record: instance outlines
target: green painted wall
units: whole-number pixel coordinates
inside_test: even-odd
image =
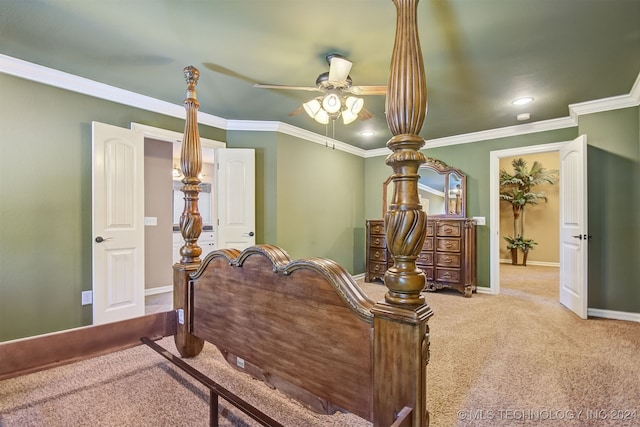
[[[81,306],[81,290],[91,290],[91,121],[97,121],[128,128],[131,121],[182,132],[185,121],[78,94],[6,75],[0,75],[0,341],[86,325],[91,322],[91,306]],[[224,141],[226,133],[218,129],[202,128],[203,137]],[[177,103],[182,102],[182,94],[177,94]]]
[[[362,253],[362,242],[364,242],[364,197],[363,186],[364,158],[313,143],[305,142],[286,135],[281,135],[278,146],[278,244],[288,251],[292,258],[325,257],[336,261],[352,274],[364,273],[364,259]]]
[[[248,147],[256,148],[256,222],[257,242],[275,244],[287,251],[292,259],[315,257],[329,258],[337,262],[352,274],[364,273],[364,215],[363,158],[288,135],[263,132],[229,131],[227,140],[229,148]]]
[[[467,175],[467,217],[484,216],[488,224],[490,213],[490,152],[496,150],[572,140],[577,137],[577,128],[565,129],[456,145],[434,148],[423,149],[425,155],[442,161],[449,165],[457,168]],[[391,172],[390,168],[384,164],[386,156],[368,158],[365,163],[366,189],[365,215],[368,219],[382,218],[382,184]],[[490,283],[490,273],[489,258],[490,254],[489,225],[477,227],[478,266],[478,286],[488,287]]]
[[[91,322],[91,306],[80,306],[80,292],[91,288],[91,120],[124,127],[136,122],[181,132],[185,121],[0,74],[0,275],[0,341],[86,325]],[[385,156],[363,158],[279,133],[229,131],[200,126],[201,136],[228,142],[229,147],[256,148],[256,230],[258,243],[273,243],[283,247],[294,258],[319,256],[334,259],[353,274],[364,273],[364,220],[382,217],[382,183],[392,171],[384,164]],[[468,216],[489,216],[489,151],[570,140],[583,132],[589,136],[589,231],[594,236],[589,259],[589,307],[640,313],[640,291],[636,283],[640,274],[640,217],[638,213],[640,190],[640,111],[636,107],[580,117],[579,128],[567,129],[424,150],[426,154],[458,168],[468,175]],[[478,227],[478,278],[480,287],[489,285],[489,228]]]
[[[589,307],[629,312],[640,312],[640,211],[640,132],[639,107],[585,115],[579,118],[579,132],[587,135],[588,153],[588,212],[589,234],[593,236],[589,243]]]

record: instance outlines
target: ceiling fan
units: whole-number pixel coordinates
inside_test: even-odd
[[[364,100],[353,95],[386,95],[386,86],[354,86],[349,75],[353,63],[338,54],[330,54],[325,57],[329,65],[329,71],[321,73],[317,78],[315,87],[262,84],[253,84],[257,88],[316,91],[324,94],[304,103],[300,108],[293,111],[288,115],[295,115],[303,111],[320,123],[327,124],[330,120],[334,121],[341,116],[345,124],[351,123],[357,118],[364,120],[370,119],[373,115],[363,107]]]

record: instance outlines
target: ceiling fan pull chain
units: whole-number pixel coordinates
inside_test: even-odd
[[[325,125],[325,147],[329,148],[328,147],[328,121]]]
[[[330,122],[332,122],[332,138],[335,142],[335,125],[336,120],[334,119]],[[333,144],[333,148],[335,151],[335,143],[334,141]]]

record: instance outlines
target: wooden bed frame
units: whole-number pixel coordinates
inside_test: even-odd
[[[174,267],[174,311],[128,321],[0,345],[0,355],[7,364],[0,371],[0,379],[139,344],[142,337],[156,338],[173,335],[180,355],[186,358],[198,356],[206,341],[217,346],[231,364],[265,381],[304,402],[309,408],[326,412],[344,409],[373,422],[374,426],[428,426],[429,418],[426,403],[426,368],[429,356],[429,331],[427,322],[432,312],[421,294],[425,284],[425,276],[415,263],[425,238],[427,217],[419,203],[417,187],[418,168],[426,159],[419,150],[425,143],[419,135],[426,113],[426,83],[417,27],[417,0],[392,0],[397,9],[397,25],[386,99],[387,121],[393,136],[386,145],[392,152],[385,161],[392,169],[393,197],[385,216],[386,239],[395,264],[386,271],[384,282],[388,290],[383,301],[372,302],[344,269],[331,260],[318,258],[292,261],[284,250],[272,245],[258,245],[244,250],[224,249],[211,253],[201,262],[201,249],[197,244],[202,228],[202,220],[198,210],[199,174],[202,168],[202,156],[197,123],[198,103],[195,88],[200,73],[193,67],[184,68],[187,84],[185,131],[180,161],[184,179],[185,208],[180,220],[180,229],[185,243],[180,250],[181,260]]]
[[[185,200],[185,208],[180,220],[180,227],[185,244],[180,251],[182,261],[174,266],[174,303],[179,321],[175,337],[176,346],[183,357],[193,357],[201,351],[205,341],[215,344],[233,365],[243,366],[253,374],[301,400],[314,409],[342,408],[373,422],[374,426],[391,426],[401,413],[409,413],[402,425],[427,426],[429,419],[426,403],[426,370],[429,341],[427,320],[433,313],[421,294],[425,284],[425,276],[415,263],[425,238],[427,217],[419,203],[417,187],[418,169],[426,158],[419,150],[425,142],[419,135],[426,113],[426,84],[417,27],[417,0],[393,0],[397,10],[397,26],[386,100],[387,120],[393,136],[386,145],[392,152],[385,161],[392,169],[393,197],[385,216],[386,238],[395,264],[386,272],[384,282],[388,289],[384,301],[373,303],[362,291],[347,272],[334,262],[326,259],[291,260],[283,249],[269,245],[255,246],[242,251],[226,249],[210,253],[200,265],[201,250],[196,244],[202,226],[197,204],[201,157],[196,115],[198,107],[195,89],[199,73],[193,66],[185,68],[187,86],[185,135],[181,155]]]

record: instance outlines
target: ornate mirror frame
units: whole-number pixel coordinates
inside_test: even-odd
[[[419,168],[418,172],[421,176],[418,182],[418,193],[422,193],[421,189],[428,187],[430,188],[429,192],[438,193],[442,199],[441,208],[436,211],[430,212],[428,200],[421,197],[421,202],[429,217],[458,218],[466,218],[466,175],[458,169],[451,167],[439,160],[432,158],[427,158],[425,163]],[[383,218],[388,208],[388,201],[392,199],[392,195],[388,193],[393,187],[389,185],[392,181],[392,175],[383,184]],[[434,185],[426,185],[426,179],[432,180],[435,177],[441,177],[441,182],[436,189]],[[431,178],[426,177],[431,174]]]

